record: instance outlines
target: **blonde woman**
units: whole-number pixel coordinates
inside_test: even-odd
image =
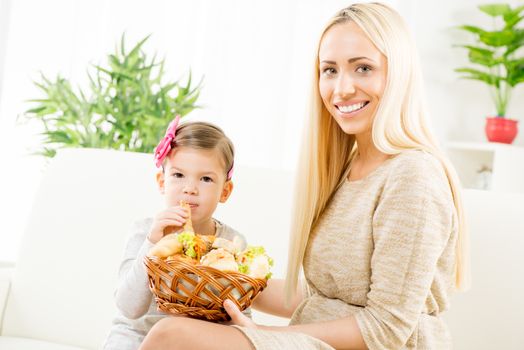
[[[168,318],[158,323],[145,339],[141,349],[448,349],[452,346],[450,335],[440,315],[449,307],[449,294],[454,289],[467,286],[466,237],[459,185],[453,170],[440,151],[428,126],[417,54],[405,24],[394,10],[384,4],[354,4],[340,11],[324,29],[318,46],[309,124],[299,171],[293,228],[291,234],[287,281],[273,280],[252,306],[256,309],[291,318],[290,327],[259,326],[244,316],[229,301],[224,304],[234,323],[233,327],[180,318]],[[299,284],[299,273],[302,266],[306,281]]]

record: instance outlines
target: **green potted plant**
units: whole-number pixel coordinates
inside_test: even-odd
[[[164,133],[167,125],[177,113],[183,116],[197,108],[196,101],[199,97],[201,82],[192,87],[191,73],[184,84],[179,81],[163,83],[164,67],[164,60],[156,61],[155,56],[150,60],[141,48],[149,36],[137,43],[130,51],[126,51],[124,34],[114,54],[108,55],[108,67],[94,66],[94,75],[88,72],[89,82],[89,94],[81,89],[74,90],[68,80],[59,76],[53,81],[42,74],[41,81],[34,82],[44,94],[43,98],[30,100],[34,105],[24,113],[25,120],[38,120],[43,126],[43,148],[36,153],[53,158],[58,148],[66,147],[106,148],[126,151],[151,153]]]
[[[487,84],[491,91],[491,95],[496,109],[496,115],[487,117],[485,130],[488,140],[493,142],[512,143],[517,134],[517,121],[507,118],[506,112],[513,88],[524,81],[524,57],[517,52],[524,44],[524,29],[518,27],[524,16],[520,14],[524,11],[524,6],[512,8],[509,4],[499,3],[498,4],[478,5],[479,10],[493,18],[494,25],[492,30],[488,30],[472,25],[461,25],[459,29],[469,32],[475,37],[476,41],[475,45],[458,45],[468,50],[468,59],[475,67],[463,67],[455,69],[464,78],[477,80]]]

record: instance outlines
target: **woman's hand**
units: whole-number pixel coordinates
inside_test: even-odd
[[[152,243],[156,243],[167,234],[171,233],[173,228],[176,230],[184,225],[188,216],[187,210],[180,206],[175,206],[166,209],[158,213],[155,217],[152,224],[151,230],[147,238]]]
[[[223,305],[226,311],[231,318],[230,324],[248,328],[258,328],[258,325],[254,323],[251,319],[244,315],[239,309],[231,300],[228,299],[224,301]]]

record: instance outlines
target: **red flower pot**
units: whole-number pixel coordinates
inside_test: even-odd
[[[517,120],[508,119],[503,117],[487,117],[486,120],[485,132],[487,137],[490,142],[498,142],[502,143],[511,144],[514,140],[517,134]]]

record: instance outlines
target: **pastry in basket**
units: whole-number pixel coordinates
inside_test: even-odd
[[[214,241],[214,236],[205,236],[195,234],[192,224],[190,206],[186,203],[181,201],[181,206],[185,207],[189,214],[184,225],[181,233],[174,233],[166,235],[153,246],[149,252],[148,256],[156,256],[160,258],[174,259],[179,258],[186,258],[194,259],[193,263],[198,263],[201,257],[211,249]]]
[[[239,268],[234,255],[230,252],[222,248],[218,248],[210,251],[210,252],[203,256],[200,262],[202,266],[209,266],[217,269],[222,271],[233,272],[238,272]]]
[[[239,272],[244,273],[251,277],[255,278],[264,279],[269,279],[271,276],[270,268],[273,266],[273,259],[266,254],[265,249],[261,246],[251,246],[236,256],[237,263],[239,264]]]
[[[239,253],[242,248],[242,239],[236,235],[232,241],[224,238],[218,237],[215,239],[212,245],[212,248],[222,248],[232,254],[236,254]]]
[[[168,234],[158,241],[150,250],[148,255],[152,256],[156,256],[160,258],[166,258],[173,255],[181,253],[183,250],[183,243],[179,239],[178,234]]]

